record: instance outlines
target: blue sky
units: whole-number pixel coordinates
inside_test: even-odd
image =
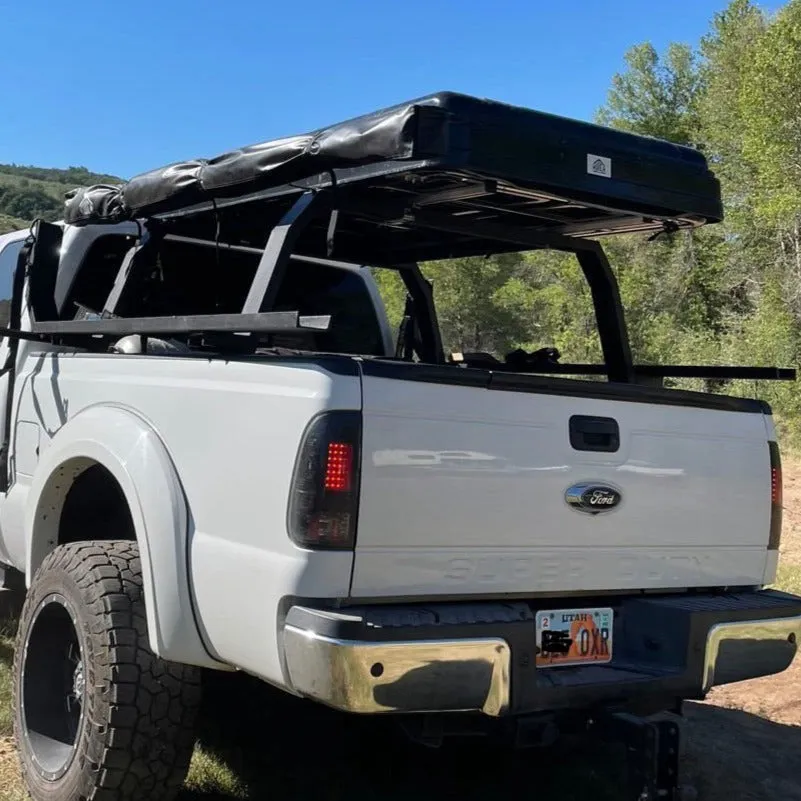
[[[439,89],[451,89],[580,118],[591,118],[629,46],[649,39],[659,50],[671,41],[696,42],[726,0],[453,0],[302,0],[292,3],[273,0],[139,0],[130,4],[108,0],[0,0],[0,162],[60,166],[77,165],[125,176],[180,159],[209,156],[248,143],[306,131]]]

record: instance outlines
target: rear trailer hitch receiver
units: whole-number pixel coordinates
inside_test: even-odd
[[[649,720],[626,713],[602,713],[587,722],[589,733],[608,742],[618,742],[626,747],[626,801],[695,801],[697,794],[693,787],[679,785],[678,777],[679,763],[680,732],[678,723],[671,720]]]

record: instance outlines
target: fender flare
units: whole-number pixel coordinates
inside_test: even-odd
[[[41,457],[30,488],[25,516],[26,574],[29,583],[45,556],[57,545],[59,522],[64,501],[75,478],[93,464],[100,464],[116,479],[128,504],[140,552],[150,648],[162,658],[181,663],[218,668],[225,667],[210,655],[200,635],[193,607],[188,566],[188,547],[191,520],[185,495],[173,463],[160,437],[147,421],[122,406],[98,405],[86,408],[73,417],[58,431]]]

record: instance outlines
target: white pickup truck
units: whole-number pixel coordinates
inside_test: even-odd
[[[633,365],[615,279],[596,237],[616,232],[671,231],[721,219],[718,186],[701,155],[687,148],[445,92],[310,134],[145,173],[120,186],[81,189],[66,201],[65,222],[0,236],[0,278],[7,320],[1,346],[0,557],[7,585],[26,587],[15,661],[15,729],[25,779],[34,801],[170,799],[182,783],[191,755],[202,670],[244,670],[288,692],[350,712],[396,714],[431,745],[438,732],[517,725],[521,742],[536,742],[542,728],[590,721],[634,744],[653,736],[634,798],[668,798],[675,792],[676,725],[641,717],[702,696],[714,685],[782,671],[793,661],[801,631],[801,599],[763,588],[775,578],[781,523],[781,468],[770,409],[761,401],[662,388],[664,376],[792,378],[791,372],[765,368],[660,367]],[[561,365],[552,354],[444,354],[432,292],[419,261],[545,248],[575,253],[592,290],[605,364]],[[391,330],[370,268],[397,270],[410,295],[399,334]]]

